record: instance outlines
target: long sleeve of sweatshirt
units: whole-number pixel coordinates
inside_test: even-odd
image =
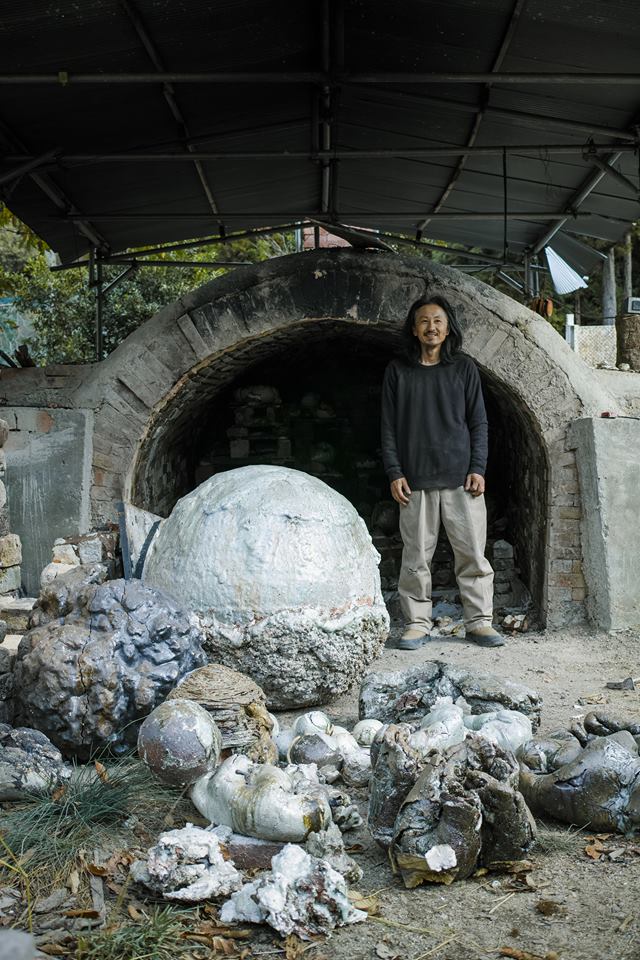
[[[463,485],[468,473],[485,474],[488,445],[488,427],[479,374],[473,360],[460,354],[453,363],[430,366],[392,361],[386,368],[382,391],[381,436],[384,467],[390,482],[404,475],[412,489],[454,488]]]

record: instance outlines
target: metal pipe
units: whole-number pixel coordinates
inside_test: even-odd
[[[53,160],[60,151],[54,149],[35,157],[26,160],[11,170],[0,175],[0,185],[10,182],[27,174]]]
[[[628,191],[632,192],[637,200],[640,196],[640,192],[638,186],[600,157],[594,154],[589,153],[585,156],[599,168],[615,180]]]
[[[1,85],[85,85],[181,83],[192,84],[283,84],[326,83],[329,79],[324,73],[317,71],[221,72],[171,72],[75,73],[61,69],[56,73],[28,74],[0,74]],[[552,85],[576,84],[581,85],[640,85],[640,73],[599,73],[575,72],[510,72],[496,73],[486,72],[474,73],[454,72],[412,73],[400,72],[378,73],[337,73],[333,79],[340,84],[352,83],[381,85],[388,84],[482,84],[486,83]]]
[[[68,153],[57,153],[56,160],[62,163],[93,163],[98,162],[121,163],[163,163],[249,159],[295,161],[303,160],[328,161],[335,159],[356,161],[374,159],[417,158],[502,155],[505,149],[508,154],[541,153],[551,155],[585,155],[584,144],[529,144],[516,145],[490,145],[474,147],[458,146],[414,148],[402,147],[350,150],[346,149],[328,149],[288,151],[201,151],[186,153],[169,152]],[[620,153],[635,153],[638,149],[638,142],[628,144],[602,143],[596,145],[598,150],[607,152],[614,150]],[[0,158],[0,162],[28,162],[38,158],[22,154],[11,154]],[[587,157],[595,161],[596,157]]]
[[[112,213],[72,214],[62,217],[44,216],[39,219],[46,222],[81,221],[85,216],[98,223],[103,222],[135,221],[139,220],[158,221],[180,220],[185,221],[210,221],[214,218],[212,214],[194,213],[153,213],[141,212],[117,214]],[[353,221],[418,220],[425,215],[418,211],[373,212],[344,211],[335,214],[336,219],[343,223]],[[244,220],[257,221],[274,220],[291,217],[301,220],[321,216],[317,213],[294,211],[285,213],[264,211],[258,212],[248,211],[246,212],[227,212],[223,214],[225,220]],[[456,221],[503,221],[504,211],[492,212],[440,212],[428,215],[428,219],[438,219]],[[525,211],[508,213],[508,220],[552,221],[564,216],[564,220],[571,219],[577,220],[600,215],[591,213],[578,213],[565,215],[555,212],[538,212]],[[607,216],[609,222],[629,223],[626,219]]]

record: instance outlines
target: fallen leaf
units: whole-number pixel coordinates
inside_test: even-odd
[[[348,890],[348,897],[355,909],[364,911],[371,916],[375,916],[379,914],[380,910],[379,898],[375,896],[368,896],[356,890]]]
[[[547,899],[541,899],[535,904],[536,910],[545,916],[549,916],[566,914],[566,908],[561,904],[555,901]]]
[[[109,783],[109,776],[106,768],[103,764],[98,761],[94,761],[94,766],[97,774],[102,783]]]
[[[554,951],[549,952],[544,955],[534,954],[528,951],[506,946],[499,949],[498,953],[502,956],[513,958],[513,960],[558,960],[558,954]]]
[[[99,911],[91,908],[87,908],[83,909],[72,909],[64,912],[64,916],[71,918],[83,918],[98,919],[101,915]]]
[[[302,940],[292,933],[285,938],[283,942],[285,956],[286,960],[298,960],[304,951],[305,945]]]
[[[59,802],[64,796],[66,792],[66,786],[62,785],[55,790],[52,794],[52,800],[55,802]]]
[[[71,894],[75,896],[78,892],[80,885],[80,877],[78,871],[75,869],[73,869],[70,874],[67,883]]]
[[[127,904],[127,911],[132,920],[139,922],[145,920],[145,915],[140,911],[135,908],[132,904]]]
[[[622,847],[612,849],[608,852],[608,856],[609,860],[614,861],[619,859],[626,854],[626,848]]]
[[[52,943],[47,943],[43,944],[39,944],[37,949],[41,952],[51,956],[62,956],[66,957],[70,954],[68,948],[61,946],[63,945]]]

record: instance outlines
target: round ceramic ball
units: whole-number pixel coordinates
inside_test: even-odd
[[[141,758],[155,776],[169,785],[182,787],[191,785],[203,775],[215,769],[219,762],[222,745],[221,736],[217,726],[205,709],[195,702],[180,699],[166,701],[155,709],[145,720],[140,729],[138,739],[138,752]]]

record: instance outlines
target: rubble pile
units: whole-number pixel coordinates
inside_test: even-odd
[[[105,579],[113,579],[122,575],[121,564],[119,558],[119,539],[116,526],[92,531],[85,534],[56,539],[53,546],[51,562],[41,572],[41,586],[44,587],[57,577],[70,572],[76,567],[100,564],[104,569]]]

